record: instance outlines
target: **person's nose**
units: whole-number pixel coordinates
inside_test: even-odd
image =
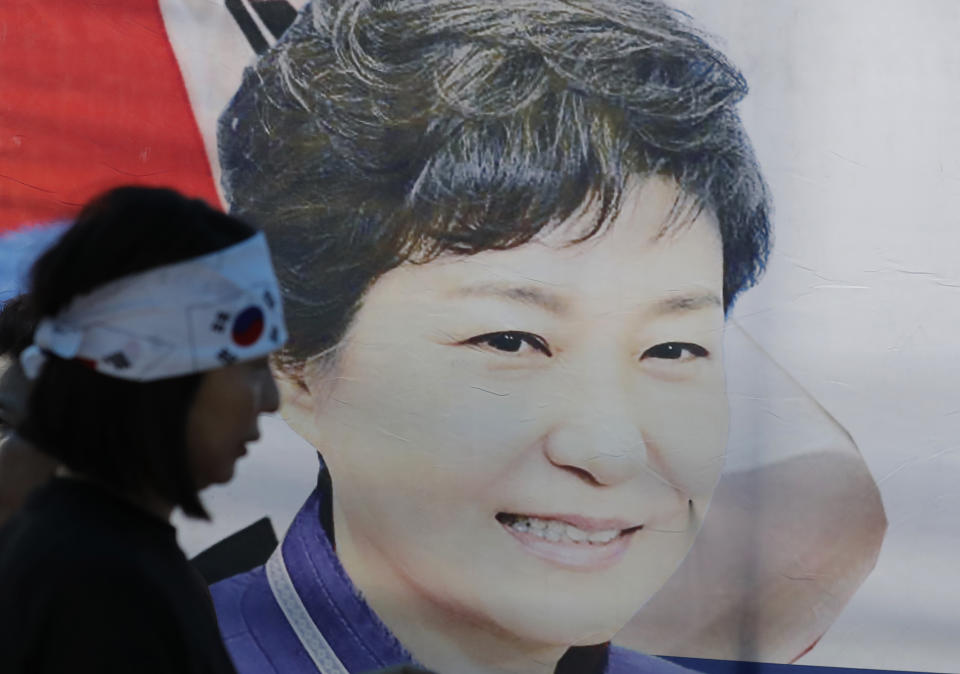
[[[261,412],[270,413],[276,412],[279,408],[280,400],[279,388],[272,372],[268,366],[265,370],[264,379],[261,389]]]
[[[568,390],[563,393],[565,403],[557,421],[545,438],[544,445],[547,458],[555,466],[571,471],[591,483],[602,486],[612,486],[629,481],[648,469],[648,448],[641,426],[640,402],[626,380],[629,374],[615,364],[607,367],[605,372],[588,364],[583,376],[576,376],[567,382]]]

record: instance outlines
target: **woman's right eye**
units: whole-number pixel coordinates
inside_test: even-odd
[[[533,349],[551,358],[552,352],[544,339],[535,334],[519,331],[505,331],[482,334],[465,340],[464,344],[487,347],[506,353],[520,353],[525,347]]]

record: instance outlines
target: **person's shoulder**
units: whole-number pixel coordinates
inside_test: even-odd
[[[138,632],[168,624],[175,614],[167,592],[137,570],[135,565],[104,557],[98,566],[90,555],[63,555],[59,566],[50,555],[34,555],[15,566],[9,565],[3,569],[0,587],[5,599],[0,608],[0,624],[9,627],[13,621],[21,623],[14,630],[32,643],[52,645],[57,640],[67,641],[63,634],[73,630],[91,637],[89,632],[111,633],[117,638],[134,638]]]
[[[118,554],[118,545],[107,545],[96,527],[66,525],[63,518],[52,517],[48,512],[23,510],[15,515],[6,525],[0,538],[0,574],[4,581],[15,580],[16,584],[33,583],[55,596],[66,590],[112,582],[116,586],[122,586],[131,577],[136,561],[131,554]]]
[[[182,568],[188,568],[185,559],[179,565],[174,554],[155,546],[139,546],[126,538],[108,535],[95,526],[66,526],[63,520],[54,521],[44,516],[19,526],[5,528],[0,548],[0,588],[14,592],[19,599],[43,611],[64,610],[84,604],[120,608],[131,606],[149,607],[150,611],[167,610],[183,583]]]
[[[609,657],[605,674],[679,674],[688,673],[692,671],[664,659],[617,646],[610,646]]]
[[[10,611],[0,610],[0,626],[17,617],[25,624],[14,632],[23,642],[22,646],[6,643],[0,636],[0,644],[19,650],[23,656],[36,661],[37,671],[159,672],[194,671],[183,667],[194,656],[190,653],[210,650],[192,647],[204,633],[193,628],[202,621],[203,612],[197,610],[198,602],[184,604],[181,597],[169,591],[169,587],[141,573],[136,564],[110,562],[104,558],[102,567],[84,563],[72,567],[61,576],[31,577],[16,597],[18,605]],[[211,640],[217,637],[216,626],[208,612],[211,625],[207,632]],[[191,622],[186,616],[200,616]]]

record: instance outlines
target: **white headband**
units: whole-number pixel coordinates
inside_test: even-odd
[[[28,377],[35,380],[49,352],[61,358],[81,360],[101,374],[134,381],[151,381],[216,369],[235,362],[264,357],[284,344],[287,338],[278,284],[272,267],[265,237],[260,233],[243,242],[212,254],[118,279],[74,300],[62,313],[39,321],[32,344],[19,358]]]

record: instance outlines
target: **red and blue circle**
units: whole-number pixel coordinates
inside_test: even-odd
[[[243,347],[249,346],[253,344],[260,338],[264,331],[265,322],[263,311],[257,306],[251,306],[238,313],[233,323],[231,334],[233,342],[237,345]]]

